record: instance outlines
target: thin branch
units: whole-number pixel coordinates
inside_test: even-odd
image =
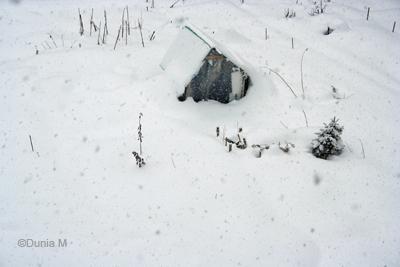
[[[121,36],[123,39],[124,35],[124,24],[125,18],[124,20],[125,14],[125,12],[126,6],[123,10],[123,12],[121,21],[122,29]]]
[[[365,152],[362,140],[360,138],[359,141],[361,145],[363,157],[364,160],[365,158]]]
[[[83,35],[84,33],[84,28],[83,23],[82,16],[80,12],[80,11],[79,7],[78,9],[80,24],[80,32],[79,30],[80,35]]]
[[[105,21],[105,25],[103,27],[103,32],[102,43],[105,44],[106,43],[105,40],[106,30],[107,32],[106,28],[107,30],[106,23]]]
[[[32,152],[34,152],[34,149],[32,139],[30,134],[29,136],[31,147]]]
[[[50,45],[49,45],[47,41],[45,41],[45,44],[49,47],[47,48],[52,49]]]
[[[142,33],[142,25],[140,21],[138,19],[138,24],[140,32],[142,44],[143,47],[145,47]]]
[[[57,47],[57,45],[51,34],[49,34],[49,37],[52,41],[55,46],[56,49]]]
[[[171,159],[174,169],[176,169],[176,167],[172,154],[171,155]]]
[[[265,67],[269,69],[268,70],[277,75],[285,84],[290,90],[295,97],[297,98],[297,96],[292,88],[280,74],[272,69],[268,67]]]
[[[109,34],[108,29],[107,23],[107,19],[106,10],[104,10],[104,15],[105,23],[104,28],[107,35]]]
[[[302,96],[304,100],[305,96],[304,86],[303,79],[303,60],[305,52],[308,51],[308,48],[306,48],[303,53],[301,59],[301,84],[303,96]]]
[[[155,31],[153,31],[149,39],[150,41],[154,40],[155,36]]]
[[[100,41],[101,31],[101,20],[99,24],[99,28],[98,35],[97,44],[100,45]]]
[[[121,25],[119,28],[117,37],[115,42],[114,49],[115,51],[116,47],[116,46],[118,42],[121,30]]]
[[[169,7],[172,8],[181,0],[177,0]]]
[[[128,35],[130,35],[130,25],[129,14],[129,10],[127,5],[126,7],[127,19],[126,23],[127,29],[126,28]]]
[[[93,19],[93,7],[91,10],[90,26],[90,37],[92,33]]]
[[[301,111],[303,112],[305,119],[307,129],[308,127],[308,120],[306,114],[304,110]]]
[[[127,46],[128,40],[128,35],[126,32],[125,37],[125,42]],[[126,28],[128,28],[128,24],[129,25],[127,20],[126,22],[125,20],[125,24]]]
[[[288,128],[288,126],[281,121],[280,122],[287,130]]]

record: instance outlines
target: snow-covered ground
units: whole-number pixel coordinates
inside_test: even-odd
[[[211,1],[187,0],[170,9],[172,1],[156,0],[154,9],[147,10],[145,0],[131,1],[24,0],[17,4],[3,0],[0,7],[0,266],[400,266],[400,121],[400,28],[392,32],[392,24],[400,19],[400,1],[330,0],[323,15],[309,16],[313,3],[308,0],[249,0]],[[247,61],[253,70],[253,85],[242,100],[225,105],[213,101],[196,103],[191,100],[180,102],[176,98],[179,90],[170,75],[161,70],[159,64],[183,23],[193,24]],[[336,115],[344,127],[343,138],[346,148],[343,154],[330,160],[317,159],[308,150],[318,128]],[[259,158],[254,157],[251,148],[228,153],[220,140],[215,137],[215,126],[224,126],[227,132],[235,133],[238,126],[242,127],[249,144],[292,142],[297,146],[286,155],[275,144]],[[97,45],[97,33],[90,36],[88,30],[91,8],[98,25],[106,8],[110,34],[105,45]],[[128,4],[132,29],[127,45],[121,41],[113,48],[123,9]],[[131,152],[138,149],[137,132],[139,111],[143,113],[144,156],[147,163],[144,168],[137,168]],[[18,240],[52,241],[60,239],[68,239],[67,247],[18,247]],[[300,60],[306,48],[303,65],[305,99],[301,97]],[[269,68],[280,73],[300,97],[295,98],[283,82]],[[78,7],[85,23],[85,36],[79,36]],[[137,28],[137,19],[143,20],[144,49]],[[296,17],[285,19],[284,14],[287,8],[296,12]],[[337,88],[342,99],[333,98],[331,85]],[[328,26],[335,29],[331,35],[322,35]],[[154,30],[156,40],[148,41]],[[303,113],[309,118],[307,128]],[[35,148],[32,153],[29,135]],[[365,20],[370,6],[370,19]],[[265,41],[265,27],[269,36]],[[35,45],[40,53],[35,56]]]

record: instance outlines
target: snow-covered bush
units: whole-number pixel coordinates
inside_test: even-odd
[[[342,133],[344,128],[338,124],[338,120],[334,117],[329,124],[323,124],[326,126],[317,133],[317,138],[314,139],[311,144],[312,148],[312,152],[314,156],[324,159],[328,159],[329,156],[334,155],[340,155],[344,148],[344,145],[340,136]]]
[[[296,12],[292,9],[288,9],[290,8],[286,9],[285,9],[284,13],[284,17],[287,18],[292,18],[296,17]]]
[[[326,8],[326,4],[323,3],[325,2],[329,2],[331,1],[327,1],[319,0],[320,1],[314,0],[313,2],[313,6],[308,14],[312,16],[322,14],[324,13]]]
[[[291,148],[295,148],[295,145],[292,143],[285,142],[285,144],[281,144],[281,142],[279,142],[278,145],[279,149],[286,153],[289,153],[290,149]]]

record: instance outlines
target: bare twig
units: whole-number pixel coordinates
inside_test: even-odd
[[[121,34],[122,39],[124,36],[124,24],[125,18],[124,20],[125,14],[125,12],[126,6],[123,10],[121,22],[122,27]]]
[[[153,31],[149,39],[151,41],[155,39],[155,31]]]
[[[304,85],[303,80],[303,61],[305,52],[308,51],[308,48],[306,48],[303,53],[301,59],[301,82],[302,92],[303,96],[302,94],[303,100],[305,97]]]
[[[79,7],[78,9],[80,24],[80,32],[79,30],[80,35],[83,35],[84,33],[84,28],[83,23],[82,16],[80,12],[80,11]]]
[[[281,121],[280,122],[287,130],[288,128],[288,126]]]
[[[52,41],[55,47],[56,49],[57,47],[57,45],[51,34],[49,34],[49,37]]]
[[[126,32],[125,37],[125,42],[127,46],[128,40],[128,35]],[[125,25],[127,29],[128,27],[128,21],[125,21]],[[127,32],[129,32],[128,30]]]
[[[140,146],[140,157],[142,154],[142,145],[143,139],[142,130],[141,119],[143,116],[143,115],[140,111],[139,115],[139,119],[138,134],[138,138]]]
[[[177,0],[169,7],[172,8],[181,0]]]
[[[101,29],[101,20],[99,24],[99,28],[98,35],[97,44],[100,45],[100,41]]]
[[[106,23],[103,27],[103,32],[102,43],[105,44],[106,43],[105,39],[106,31],[107,31],[106,28]]]
[[[30,143],[32,152],[34,152],[34,149],[32,140],[31,135],[29,135]]]
[[[76,42],[76,40],[74,40],[71,44],[70,48],[74,48],[73,47]]]
[[[363,157],[364,160],[365,158],[365,152],[362,140],[360,138],[359,141],[361,145]]]
[[[114,47],[114,51],[116,48],[116,46],[118,42],[121,30],[121,26],[120,25],[118,32]]]
[[[174,169],[176,169],[176,167],[173,157],[172,153],[171,155],[171,159]]]
[[[93,7],[91,10],[90,26],[90,37],[92,33],[93,19]]]
[[[108,30],[107,19],[106,10],[104,10],[104,17],[105,21],[104,28],[106,34],[108,35],[109,34]]]
[[[126,25],[127,34],[130,35],[130,24],[129,15],[129,11],[128,6],[126,6],[126,10],[127,16],[126,14],[127,18]]]
[[[308,120],[306,114],[304,110],[301,111],[303,112],[306,124],[307,129],[308,127]]]
[[[45,43],[48,47],[50,50],[51,48],[51,47],[46,40]]]
[[[345,141],[346,147],[352,154],[353,152],[353,151],[350,145],[346,142]]]
[[[142,24],[138,19],[138,24],[140,32],[142,44],[143,47],[145,47],[142,33]]]
[[[280,74],[272,69],[268,67],[265,67],[269,69],[268,70],[277,75],[285,84],[290,90],[295,97],[297,98],[297,96],[292,88]]]

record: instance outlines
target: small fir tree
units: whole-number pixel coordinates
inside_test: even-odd
[[[316,133],[318,137],[314,139],[311,144],[312,146],[312,151],[313,155],[319,158],[326,159],[332,155],[340,155],[344,148],[343,142],[340,136],[342,133],[344,128],[338,124],[338,120],[334,117],[329,124],[323,124],[325,125],[323,129],[321,129],[319,133]]]

